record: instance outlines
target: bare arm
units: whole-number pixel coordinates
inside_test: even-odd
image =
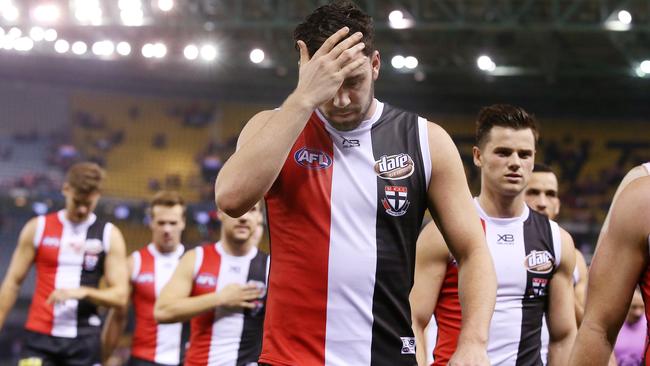
[[[0,330],[1,330],[8,314],[14,305],[22,284],[34,260],[36,250],[33,243],[37,224],[37,218],[32,218],[23,228],[19,237],[17,246],[14,252],[7,272],[0,288]]]
[[[548,361],[550,366],[561,365],[568,365],[568,361],[577,330],[576,324],[573,291],[573,271],[575,267],[575,249],[572,238],[565,230],[561,229],[561,254],[562,258],[559,266],[551,279],[550,284],[548,315],[549,341],[549,348]]]
[[[648,247],[648,238],[650,223],[648,215],[650,211],[650,177],[637,179],[625,188],[611,209],[610,226],[606,232],[601,232],[602,242],[592,261],[590,272],[585,313],[572,354],[570,364],[577,366],[595,366],[606,365],[612,352],[618,333],[627,313],[635,287],[643,270],[647,267]]]
[[[128,303],[127,306],[111,308],[108,313],[102,333],[102,360],[105,361],[112,355],[119,341],[120,337],[123,333],[127,323],[128,307]],[[131,274],[133,270],[133,256],[128,256],[128,273]],[[132,286],[129,284],[129,293],[132,293]]]
[[[318,106],[333,98],[347,75],[369,60],[362,53],[363,43],[359,43],[361,36],[357,34],[348,37],[349,29],[343,28],[328,38],[317,52],[310,58],[306,45],[301,41],[297,42],[300,48],[300,61],[299,80],[296,89],[285,101],[278,111],[265,111],[252,118],[242,132],[238,144],[238,149],[224,165],[215,183],[215,197],[217,205],[230,216],[239,217],[250,209],[270,188],[277,177],[294,143],[306,124],[311,114]],[[257,168],[250,169],[251,165]]]
[[[415,280],[410,295],[411,313],[413,321],[413,328],[416,339],[418,365],[423,366],[427,364],[427,357],[426,352],[427,348],[425,331],[433,314],[444,279],[449,258],[449,253],[443,238],[434,221],[426,225],[418,237],[416,257]]]
[[[581,323],[584,315],[584,309],[586,297],[586,292],[588,280],[588,270],[586,262],[582,253],[578,250],[576,250],[576,267],[578,271],[579,275],[579,281],[574,285],[575,305],[575,313],[578,327]]]
[[[610,210],[607,215],[603,223],[596,248],[598,248],[600,244],[602,237],[607,230],[609,226],[611,213],[611,209],[614,205],[618,199],[621,193],[630,183],[638,178],[648,176],[648,173],[643,165],[638,165],[631,169],[624,177],[617,188],[611,202],[610,206]]]
[[[247,285],[243,286],[235,284],[229,285],[218,291],[197,296],[191,296],[193,281],[193,272],[196,255],[196,250],[191,250],[184,255],[167,285],[163,288],[156,302],[154,310],[154,318],[161,323],[170,323],[186,321],[195,316],[218,307],[231,308],[253,308],[254,304],[250,301],[259,297],[262,292],[254,285]]]
[[[126,253],[126,247],[123,236],[117,226],[112,227],[110,239],[110,248],[105,258],[104,268],[105,268],[104,278],[107,286],[103,288],[81,286],[77,288],[65,289],[57,289],[53,291],[48,299],[48,303],[60,302],[69,299],[82,299],[90,301],[99,306],[112,307],[125,307],[128,301],[128,273]]]
[[[466,353],[466,349],[471,349],[473,355],[482,352],[481,362],[487,362],[486,348],[490,321],[493,313],[496,295],[496,276],[493,263],[481,228],[480,221],[471,197],[458,151],[448,134],[439,126],[429,122],[429,144],[431,152],[432,170],[429,191],[430,204],[434,215],[452,254],[459,264],[459,294],[463,317],[457,350],[450,363],[453,364],[457,355]]]

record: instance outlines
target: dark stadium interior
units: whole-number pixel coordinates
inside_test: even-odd
[[[153,193],[160,189],[179,190],[189,203],[184,241],[190,247],[217,239],[219,226],[214,205],[214,179],[234,148],[240,128],[259,110],[277,107],[297,83],[297,54],[293,47],[292,30],[301,18],[324,1],[290,0],[176,0],[169,12],[156,8],[157,1],[142,1],[143,25],[123,26],[117,0],[101,1],[104,11],[101,25],[84,25],[75,19],[72,0],[13,0],[21,15],[16,19],[0,18],[0,154],[0,272],[4,276],[21,227],[31,216],[63,207],[60,185],[66,168],[76,161],[91,160],[106,168],[108,175],[98,212],[118,225],[125,236],[129,253],[149,241],[145,206]],[[473,194],[478,194],[479,173],[472,163],[473,122],[479,107],[500,101],[520,105],[536,116],[542,126],[537,161],[549,164],[559,175],[562,209],[558,220],[574,237],[577,246],[589,259],[616,187],[629,168],[650,160],[650,60],[650,33],[650,2],[642,0],[617,1],[611,0],[418,0],[404,1],[358,0],[376,21],[376,47],[382,54],[382,69],[375,88],[378,99],[417,112],[449,130],[460,150]],[[57,30],[57,40],[84,41],[89,47],[82,55],[54,52],[54,41],[33,41],[26,51],[7,47],[11,27],[19,29],[26,39],[32,27],[40,25],[28,12],[45,2],[62,8],[59,20],[42,26]],[[22,287],[21,295],[0,336],[0,365],[9,365],[17,356],[22,328],[34,286],[33,272]],[[127,56],[92,54],[90,45],[100,40],[128,41],[133,49]],[[218,51],[214,60],[190,60],[183,54],[187,43],[212,43]],[[140,49],[148,42],[165,42],[167,51],[162,58],[144,58]],[[394,55],[415,56],[419,61],[414,69],[392,67]],[[624,8],[634,17],[627,29],[616,29],[617,13]],[[393,10],[400,10],[408,23],[406,29],[395,28],[388,19]],[[477,57],[488,54],[497,66],[490,71],[477,68]],[[248,60],[252,47],[264,49],[265,59],[257,65]],[[261,247],[269,248],[266,237]]]

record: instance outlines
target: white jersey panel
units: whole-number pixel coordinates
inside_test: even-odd
[[[78,224],[74,224],[67,220],[65,216],[65,211],[58,211],[59,219],[63,223],[63,228],[60,243],[58,259],[58,265],[55,280],[55,289],[66,289],[79,288],[81,279],[82,268],[88,227],[94,223],[97,217],[92,213],[88,220]],[[77,312],[79,300],[73,299],[69,299],[62,302],[55,303],[53,309],[54,317],[52,331],[53,336],[72,338],[77,337]]]
[[[372,344],[373,300],[377,262],[376,223],[377,201],[377,176],[373,169],[375,162],[372,147],[371,132],[372,124],[378,120],[383,110],[383,104],[377,101],[377,108],[372,118],[363,122],[356,130],[343,132],[335,130],[326,122],[324,123],[333,141],[334,160],[332,178],[331,213],[330,243],[328,265],[328,288],[325,351],[325,366],[370,365]],[[344,143],[344,139],[359,141],[354,147]]]

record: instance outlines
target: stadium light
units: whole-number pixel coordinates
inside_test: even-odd
[[[404,66],[409,69],[415,69],[418,65],[418,60],[416,57],[412,56],[409,56],[404,59]]]
[[[391,59],[391,63],[392,67],[396,69],[400,69],[404,68],[405,64],[405,60],[404,56],[400,55],[396,55]]]
[[[33,26],[35,27],[32,27],[29,33],[30,38],[34,41],[38,42],[44,40],[45,36],[45,30],[42,28],[37,26]]]
[[[54,48],[56,52],[62,54],[68,52],[69,48],[70,50],[70,46],[69,44],[66,40],[62,39],[60,39],[56,41],[54,45]]]
[[[189,60],[195,60],[198,58],[199,54],[199,50],[197,46],[193,44],[190,44],[185,47],[183,51],[184,55],[185,58]]]
[[[120,10],[120,17],[124,25],[131,26],[139,26],[143,24],[144,14],[142,7],[142,4],[140,0],[118,0],[118,6]]]
[[[141,52],[144,58],[152,58],[154,55],[154,45],[150,43],[148,43],[142,46]]]
[[[22,36],[22,32],[19,28],[15,27],[13,27],[8,31],[7,36],[7,37],[12,39],[16,39]]]
[[[400,10],[394,10],[389,13],[388,20],[389,18],[389,27],[396,29],[405,29],[413,27],[414,23],[413,19],[407,14]]]
[[[626,10],[620,10],[617,15],[619,21],[623,24],[627,25],[631,24],[632,20],[632,16],[630,12]]]
[[[100,56],[109,56],[113,54],[115,47],[114,48],[114,43],[108,40],[102,40],[104,41],[99,41],[94,43],[92,47],[92,51],[95,55]]]
[[[645,60],[640,63],[639,69],[646,74],[650,74],[650,60]]]
[[[77,0],[75,3],[75,17],[81,24],[90,25],[101,25],[103,12],[99,0]]]
[[[14,46],[13,44],[14,49],[18,51],[25,52],[29,51],[33,48],[34,44],[33,40],[31,38],[27,37],[21,37],[15,41]]]
[[[153,45],[153,57],[158,58],[163,58],[166,56],[167,52],[167,48],[165,44],[159,42]]]
[[[0,12],[5,20],[9,22],[13,22],[17,20],[19,18],[20,14],[19,10],[18,9],[15,5],[13,5],[11,1],[0,1]]]
[[[258,48],[254,48],[250,53],[249,57],[252,63],[257,64],[261,63],[265,59],[265,55],[264,51]]]
[[[158,0],[158,8],[162,11],[167,12],[172,10],[174,6],[174,1],[172,0]]]
[[[51,28],[46,30],[45,31],[44,36],[44,40],[48,42],[52,42],[56,40],[58,36],[58,34],[56,30]]]
[[[206,61],[213,61],[217,56],[217,50],[215,46],[211,45],[205,45],[201,47],[200,52],[201,58]]]
[[[477,58],[477,67],[481,70],[487,72],[491,72],[495,70],[496,69],[496,65],[489,56],[485,55],[482,55]]]
[[[60,18],[61,12],[59,8],[56,4],[48,3],[40,4],[33,8],[32,12],[32,16],[33,20],[39,23],[51,23],[55,22]]]
[[[128,56],[131,52],[131,46],[128,42],[122,41],[117,44],[116,49],[117,53],[121,55],[122,56]]]
[[[86,53],[87,51],[87,44],[81,41],[78,41],[73,43],[71,49],[74,54],[78,55],[82,55]]]

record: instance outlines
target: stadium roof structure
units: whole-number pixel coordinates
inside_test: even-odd
[[[440,100],[503,98],[525,95],[535,98],[550,98],[554,100],[608,98],[641,102],[650,98],[650,0],[357,0],[358,4],[376,20],[376,47],[382,54],[382,73],[378,89],[406,99],[416,97]],[[53,27],[60,41],[85,43],[84,53],[55,52],[53,43],[34,41],[28,52],[0,49],[0,77],[63,82],[126,88],[182,91],[204,94],[226,89],[231,96],[283,96],[295,83],[297,57],[292,38],[292,30],[304,16],[326,1],[300,0],[0,0],[0,14],[4,15],[2,6],[11,3],[24,16],[0,19],[5,38],[14,27],[26,35],[34,26]],[[115,53],[97,55],[90,51],[93,44],[100,41],[120,42],[128,42],[132,51],[124,57]],[[47,26],[35,21],[36,8],[43,5],[59,7],[58,19]],[[99,20],[93,24],[83,23],[78,16],[81,2],[87,11],[100,10]],[[391,67],[393,57],[416,57],[417,65],[412,69]],[[165,52],[160,58],[143,56],[146,44],[164,44]],[[248,59],[253,48],[264,50],[264,60],[256,64]],[[206,61],[199,57],[205,44],[213,47],[212,58]],[[480,69],[476,62],[480,56],[488,56],[491,63]],[[126,24],[125,16],[134,13],[140,18],[134,23]],[[187,45],[195,45],[191,61],[185,52]]]

